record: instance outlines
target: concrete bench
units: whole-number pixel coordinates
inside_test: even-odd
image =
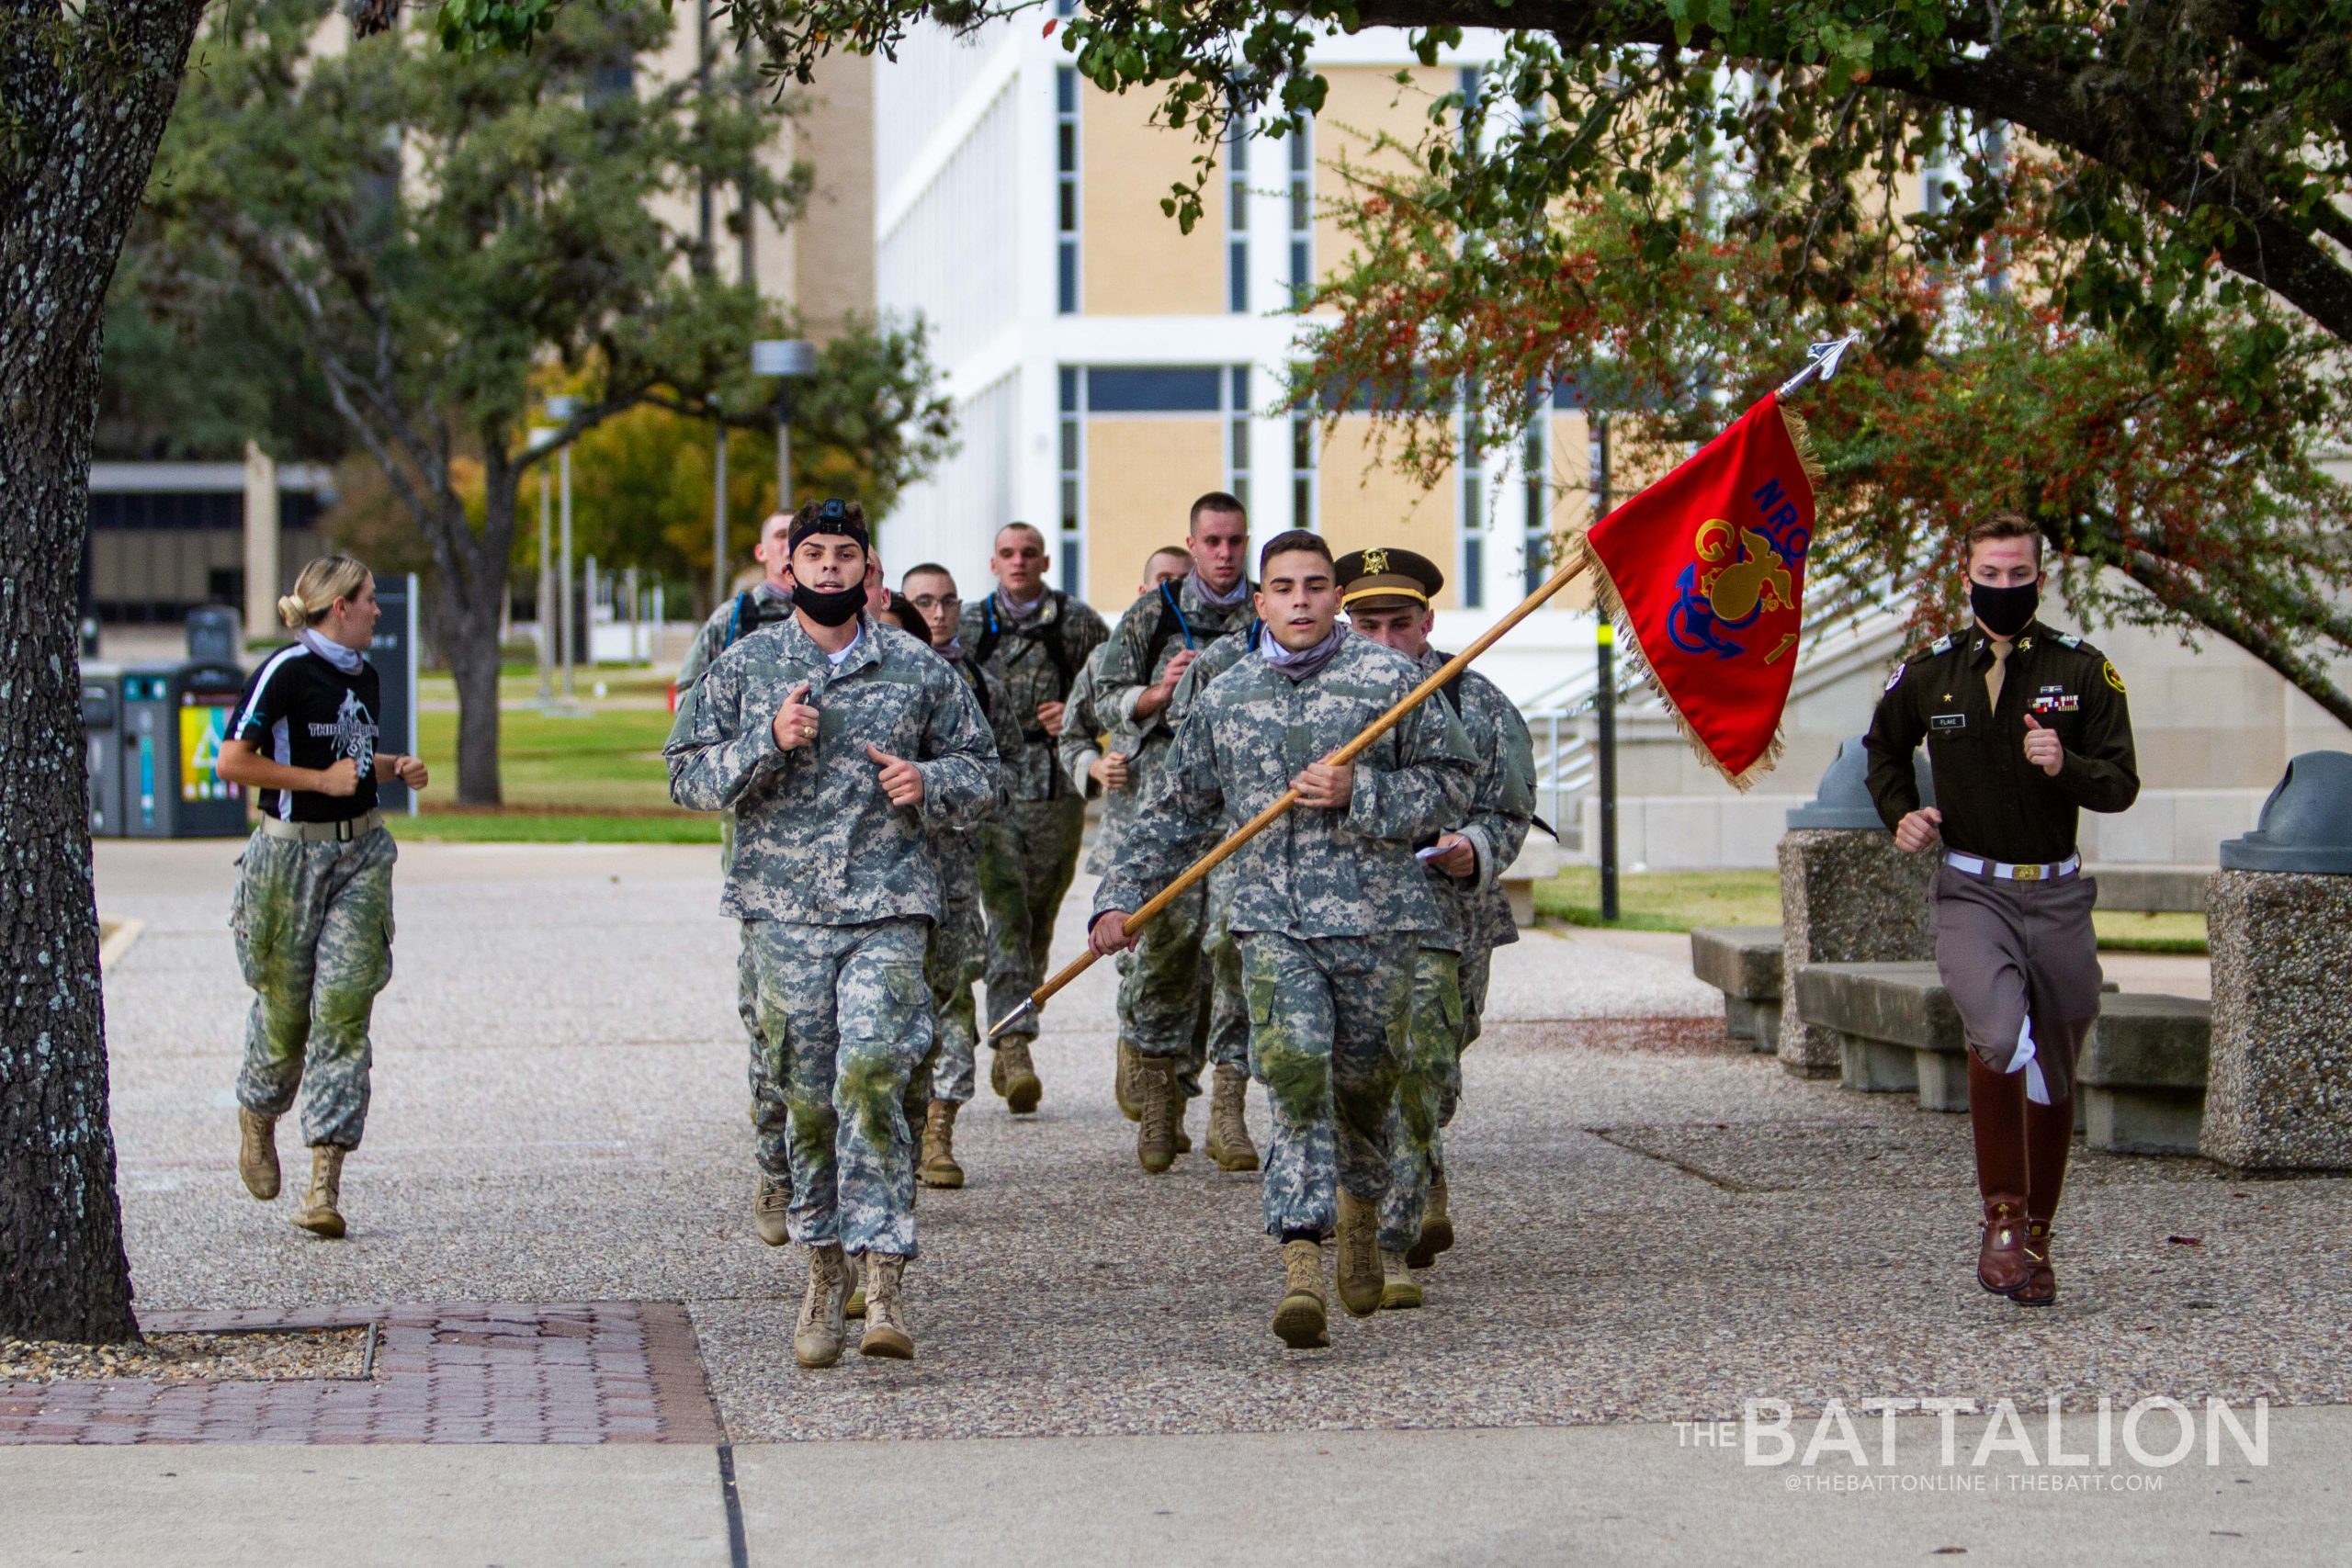
[[[1782,939],[1779,926],[1757,927],[1695,928],[1690,933],[1693,972],[1697,978],[1723,991],[1727,1032],[1761,1053],[1777,1051],[1782,1004]]]
[[[1507,897],[1515,923],[1523,930],[1533,927],[1535,919],[1532,893],[1535,883],[1556,877],[1563,868],[1563,857],[1557,844],[1539,829],[1531,830],[1518,857],[1504,871],[1498,881]]]
[[[1933,962],[1806,964],[1796,969],[1800,1009],[1806,1019],[1834,1034],[1839,1046],[1841,1083],[1860,1092],[1917,1092],[1922,1110],[1962,1112],[1967,1108],[1966,1045],[1961,1021]]]
[[[2100,1017],[2086,1039],[2077,1073],[2088,1145],[2105,1151],[2139,1154],[2198,1154],[2209,1068],[2211,1007],[2207,1001],[2163,995],[2130,994],[2104,997]]]

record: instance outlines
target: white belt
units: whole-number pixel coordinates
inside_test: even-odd
[[[2080,854],[2071,855],[2062,862],[2020,864],[1993,861],[1948,851],[1944,857],[1945,863],[1964,874],[1984,879],[2031,882],[2065,879],[2074,875],[2081,869]]]
[[[265,836],[300,841],[356,841],[383,826],[383,813],[379,807],[354,818],[326,822],[298,822],[271,818],[260,818],[257,827]]]

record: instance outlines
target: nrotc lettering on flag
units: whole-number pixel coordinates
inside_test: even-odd
[[[1804,566],[1814,529],[1816,468],[1807,452],[1803,422],[1770,394],[1691,457],[1595,525],[1578,544],[1600,580],[1600,600],[1640,652],[1657,691],[1701,755],[1743,791],[1770,770],[1780,750],[1779,730],[1800,642]]]

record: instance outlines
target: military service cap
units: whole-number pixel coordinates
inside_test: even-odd
[[[1334,563],[1343,606],[1391,607],[1368,602],[1397,600],[1429,605],[1445,583],[1443,574],[1434,563],[1418,553],[1401,548],[1376,547],[1347,553]]]

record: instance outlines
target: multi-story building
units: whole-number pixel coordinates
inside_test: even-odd
[[[1328,434],[1313,420],[1277,412],[1304,325],[1291,302],[1341,254],[1335,166],[1368,164],[1379,132],[1414,141],[1433,98],[1474,82],[1494,51],[1476,39],[1428,68],[1415,63],[1401,32],[1334,39],[1316,57],[1330,85],[1326,106],[1304,135],[1232,141],[1221,149],[1204,214],[1188,235],[1159,207],[1171,186],[1190,179],[1202,145],[1187,132],[1153,125],[1149,94],[1108,95],[1081,81],[1059,45],[1033,26],[1001,25],[967,40],[926,29],[876,72],[876,273],[880,307],[926,317],[962,418],[962,452],[902,502],[884,529],[889,559],[937,558],[980,582],[990,534],[1004,520],[1026,519],[1049,536],[1058,584],[1111,611],[1128,602],[1148,551],[1182,537],[1191,500],[1224,489],[1247,500],[1257,538],[1296,525],[1321,531],[1339,551],[1377,543],[1414,547],[1443,566],[1448,631],[1483,621],[1517,602],[1545,567],[1548,540],[1586,515],[1592,475],[1585,415],[1566,400],[1508,454],[1428,490],[1376,460],[1377,427],[1370,412],[1344,412]]]

